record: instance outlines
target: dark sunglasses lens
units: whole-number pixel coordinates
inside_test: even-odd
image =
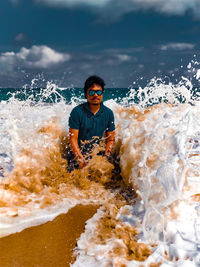
[[[95,91],[94,90],[90,90],[89,93],[90,96],[94,96],[95,95]]]
[[[99,90],[97,90],[97,95],[99,96],[103,94],[103,91]]]
[[[103,93],[104,92],[100,90],[94,91],[96,90],[90,90],[89,93],[90,96],[94,96],[96,92],[98,96],[102,95]]]

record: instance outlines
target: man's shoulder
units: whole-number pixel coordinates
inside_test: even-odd
[[[72,110],[73,114],[75,112],[79,112],[78,113],[83,111],[83,109],[85,105],[85,103],[81,103],[83,104],[80,104],[74,107]]]
[[[104,116],[106,119],[107,124],[106,131],[109,132],[113,131],[115,130],[114,115],[112,110],[106,106],[104,104],[103,109],[104,107],[104,112],[105,116]]]
[[[104,111],[109,114],[113,114],[113,113],[112,109],[111,109],[103,104]]]
[[[83,120],[84,116],[84,110],[83,106],[84,108],[84,103],[82,104],[80,104],[73,108],[70,114],[69,119],[69,127],[73,129],[79,129],[80,125],[80,122]]]

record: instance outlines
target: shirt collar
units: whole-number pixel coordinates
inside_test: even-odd
[[[89,105],[89,104],[87,101],[84,106],[84,108],[91,114],[89,115],[99,116],[101,112],[102,113],[104,109],[104,106],[102,101],[100,104],[100,108],[98,112],[94,115],[93,112],[91,112]]]

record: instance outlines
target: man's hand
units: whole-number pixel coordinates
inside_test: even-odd
[[[82,157],[83,158],[78,158],[77,160],[79,164],[79,169],[81,169],[85,167],[86,166],[86,162],[84,158]]]
[[[79,130],[75,129],[71,129],[71,128],[69,129],[70,137],[69,135],[70,139],[70,146],[76,158],[76,160],[77,160],[79,164],[79,168],[81,169],[86,166],[86,162],[81,152],[78,144],[78,140]]]
[[[105,156],[109,158],[111,155],[115,142],[115,132],[113,131],[109,132],[107,132],[106,135],[106,145]]]

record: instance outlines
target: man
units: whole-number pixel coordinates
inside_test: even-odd
[[[106,143],[105,156],[108,157],[111,155],[115,141],[115,133],[114,116],[112,110],[107,107],[103,105],[102,101],[103,97],[105,82],[99,77],[95,75],[89,77],[85,82],[84,88],[84,92],[87,102],[79,105],[74,108],[71,113],[69,119],[70,147],[75,157],[75,161],[80,169],[86,166],[86,154],[91,151],[95,143],[99,143],[100,139],[105,136]],[[69,164],[75,164],[74,160],[70,160]]]

